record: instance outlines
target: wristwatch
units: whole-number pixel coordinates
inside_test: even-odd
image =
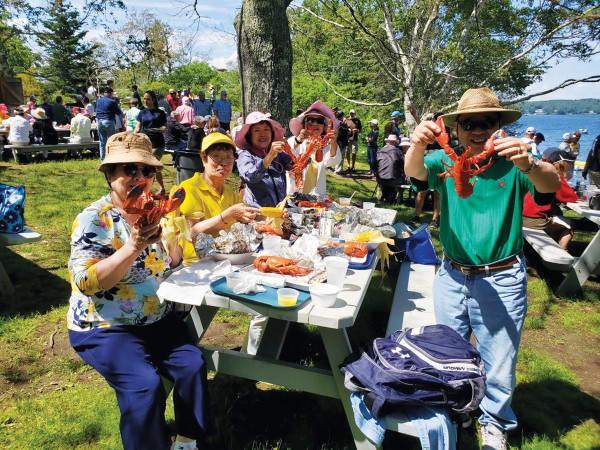
[[[530,166],[527,170],[522,170],[522,173],[526,175],[527,175],[531,173],[536,170],[539,166],[539,161],[536,157],[532,156],[532,162]]]

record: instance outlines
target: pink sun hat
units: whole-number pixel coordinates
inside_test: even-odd
[[[335,114],[332,109],[319,100],[316,100],[308,109],[298,116],[290,120],[289,125],[290,130],[295,137],[300,133],[304,126],[303,124],[305,117],[310,116],[321,116],[330,121],[334,124],[334,128],[337,128],[337,120]],[[325,126],[327,127],[327,123]]]
[[[281,124],[271,118],[271,114],[256,111],[249,114],[246,118],[245,124],[242,127],[235,135],[235,144],[239,149],[250,150],[250,145],[246,140],[246,135],[252,125],[262,122],[268,122],[271,126],[274,134],[273,141],[280,141],[284,138],[285,130]]]

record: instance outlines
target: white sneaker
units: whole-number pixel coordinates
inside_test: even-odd
[[[482,450],[508,450],[507,438],[507,434],[502,430],[491,424],[488,424],[481,427],[482,441]]]

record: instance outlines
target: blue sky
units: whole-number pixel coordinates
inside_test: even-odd
[[[233,25],[234,18],[242,4],[242,0],[222,0],[204,1],[200,0],[200,13],[209,18],[202,23],[207,27],[202,39],[197,39],[194,44],[208,62],[218,68],[227,68],[236,63],[236,54]],[[572,58],[550,69],[541,81],[531,86],[528,90],[528,94],[542,91],[555,86],[569,78],[580,78],[600,73],[600,54],[588,62],[582,62]],[[183,27],[188,19],[183,14],[176,14],[183,6],[192,0],[124,0],[129,10],[151,11],[163,20],[171,24],[176,28]],[[596,83],[581,83],[541,97],[536,97],[537,100],[562,99],[600,98],[600,82]],[[76,6],[81,0],[72,0]],[[95,31],[90,35],[96,35]]]

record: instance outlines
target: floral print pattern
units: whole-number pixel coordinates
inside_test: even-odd
[[[168,254],[161,243],[152,245],[139,255],[130,270],[120,282],[112,288],[103,290],[98,283],[95,266],[97,262],[110,256],[129,241],[130,227],[112,204],[109,194],[89,206],[76,218],[73,224],[71,239],[71,256],[69,262],[69,271],[72,290],[68,315],[68,328],[77,331],[82,331],[98,327],[104,328],[116,325],[143,325],[152,323],[160,319],[171,310],[167,303],[161,303],[155,293],[170,262]]]

